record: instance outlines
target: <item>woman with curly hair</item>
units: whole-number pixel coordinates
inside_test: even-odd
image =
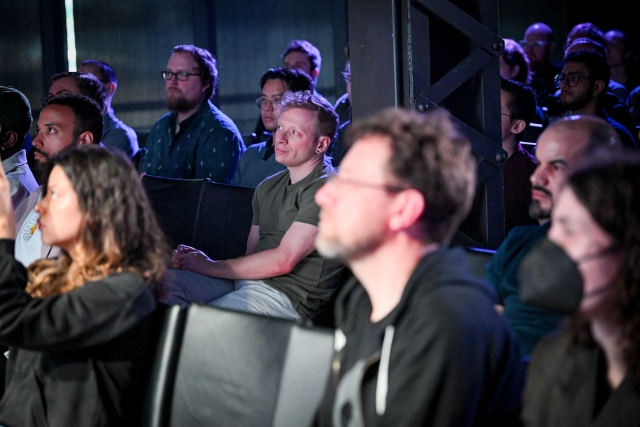
[[[93,426],[138,425],[142,391],[158,332],[155,313],[157,289],[166,264],[164,255],[169,253],[135,169],[124,155],[96,146],[87,146],[62,153],[50,161],[44,196],[37,206],[43,242],[62,248],[61,254],[56,260],[37,260],[26,269],[13,257],[15,228],[8,181],[0,169],[0,342],[10,347],[6,376],[6,389],[0,404],[0,425],[17,426]]]
[[[543,340],[534,349],[529,367],[523,405],[523,421],[526,426],[640,426],[640,158],[634,153],[627,153],[625,157],[601,158],[575,171],[569,178],[554,207],[548,241],[535,249],[544,248],[548,259],[539,265],[556,288],[568,288],[574,282],[578,291],[582,288],[582,297],[574,300],[580,305],[567,330]]]

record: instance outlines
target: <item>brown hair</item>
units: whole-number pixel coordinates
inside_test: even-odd
[[[57,260],[39,260],[28,266],[29,282],[25,290],[33,297],[42,298],[69,292],[82,286],[87,282],[101,279],[115,273],[127,271],[139,274],[159,296],[159,285],[170,251],[166,244],[146,195],[140,183],[135,169],[130,160],[118,151],[93,145],[89,145],[68,150],[52,158],[48,165],[48,172],[58,165],[70,180],[78,198],[79,207],[83,215],[83,224],[80,232],[81,252],[73,258],[63,250]],[[48,191],[45,184],[44,195]]]
[[[469,213],[475,192],[476,178],[476,163],[472,155],[469,141],[455,129],[448,113],[443,110],[422,114],[391,108],[383,111],[363,121],[355,122],[348,131],[347,140],[351,143],[368,135],[377,135],[388,138],[391,142],[392,153],[389,165],[390,171],[399,181],[400,185],[416,189],[423,195],[426,205],[420,220],[429,240],[433,242],[448,243],[456,228]]]

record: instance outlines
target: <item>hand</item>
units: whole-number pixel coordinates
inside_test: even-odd
[[[10,191],[10,184],[2,167],[0,167],[0,238],[6,238],[15,239],[15,224],[13,206]]]
[[[208,264],[215,261],[211,260],[205,253],[201,251],[186,245],[178,245],[177,249],[173,253],[172,260],[173,264],[173,268],[196,272],[196,273],[205,274],[206,268]]]

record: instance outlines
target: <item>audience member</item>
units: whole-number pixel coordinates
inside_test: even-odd
[[[552,62],[551,57],[555,48],[554,34],[551,28],[546,24],[539,22],[529,26],[525,32],[524,37],[521,43],[526,54],[529,60],[532,76],[531,86],[536,96],[537,104],[541,107],[547,107],[549,100],[548,98],[555,92],[554,77],[560,72],[561,66]]]
[[[345,80],[346,86],[346,93],[339,98],[334,105],[334,109],[338,115],[340,122],[340,126],[346,122],[351,120],[351,79],[350,64],[350,60],[346,61],[345,69],[342,74]]]
[[[104,127],[101,141],[103,145],[120,149],[130,157],[132,157],[138,152],[139,148],[137,136],[134,130],[116,117],[112,105],[112,101],[118,85],[118,81],[117,76],[113,68],[105,62],[93,59],[83,61],[79,69],[80,72],[89,73],[95,76],[107,88],[107,96],[105,102],[105,112],[103,115],[103,121]]]
[[[265,125],[266,130],[271,133],[266,141],[248,147],[241,157],[231,184],[256,188],[265,178],[283,170],[287,167],[276,161],[273,133],[277,128],[280,115],[279,106],[286,91],[313,91],[313,86],[310,77],[305,73],[295,69],[276,68],[268,70],[260,79],[261,95],[256,101],[256,105],[261,109],[261,120]]]
[[[38,187],[36,180],[27,163],[26,152],[23,148],[26,136],[32,124],[31,108],[28,99],[19,91],[11,87],[0,86],[0,156],[2,160],[2,167],[5,171],[6,177],[10,185],[10,191],[13,207],[17,207],[25,199]]]
[[[638,137],[638,140],[640,140],[640,86],[631,92],[627,100],[627,104],[629,105],[629,111],[636,127],[636,133]]]
[[[615,29],[606,32],[604,36],[606,41],[607,54],[607,58],[611,68],[612,75],[611,79],[616,82],[624,85],[629,94],[635,88],[640,85],[640,60],[637,58],[632,40],[627,34],[620,30]]]
[[[151,175],[184,179],[208,178],[219,183],[231,183],[240,157],[245,148],[242,138],[235,124],[210,101],[216,87],[218,73],[215,59],[207,50],[191,45],[179,45],[174,48],[165,70],[161,72],[166,87],[166,106],[171,112],[160,118],[153,126],[147,138],[145,152],[140,162],[139,171]]]
[[[603,32],[594,24],[589,22],[584,23],[580,23],[574,26],[569,32],[564,46],[565,52],[577,38],[587,38],[594,41],[602,46],[606,46],[606,43]]]
[[[320,52],[313,44],[305,40],[292,40],[282,54],[283,63],[282,67],[286,69],[295,69],[303,72],[309,76],[312,80],[315,95],[320,96],[315,87],[320,73],[322,59]],[[259,117],[254,133],[257,135],[258,142],[263,141],[268,137],[267,130],[262,122],[261,117]]]
[[[125,156],[101,147],[85,147],[54,157],[48,165],[48,178],[43,198],[37,206],[43,239],[48,245],[60,246],[63,250],[57,260],[39,260],[27,269],[13,257],[15,228],[8,181],[0,170],[0,333],[0,341],[10,347],[5,393],[0,403],[0,425],[21,426],[89,426],[140,425],[144,393],[159,332],[157,317],[152,315],[157,306],[151,288],[160,281],[164,265],[162,236],[135,170]]]
[[[106,112],[109,94],[106,87],[100,81],[97,77],[90,73],[72,72],[63,72],[52,75],[52,82],[47,95],[41,99],[44,107],[53,99],[61,95],[69,94],[76,95],[83,95],[93,100],[97,103],[100,110],[103,114]]]
[[[332,163],[334,167],[338,168],[342,160],[348,149],[348,147],[345,143],[345,135],[351,124],[351,79],[350,64],[348,60],[344,73],[343,74],[347,84],[347,93],[346,93],[348,105],[348,118],[343,122],[342,120],[338,130],[335,139],[331,145],[328,153],[332,158]],[[336,103],[337,107],[345,104]]]
[[[253,220],[247,243],[246,256],[222,261],[212,261],[201,251],[181,244],[173,254],[173,268],[187,271],[169,270],[165,278],[169,291],[165,301],[169,303],[209,303],[215,306],[287,318],[313,318],[335,290],[335,274],[340,265],[336,262],[324,259],[314,248],[319,209],[313,198],[317,190],[325,181],[329,173],[334,172],[325,154],[336,131],[338,119],[330,104],[310,91],[302,92],[286,92],[281,103],[277,130],[274,137],[276,161],[288,168],[264,181],[256,188],[253,200]]]
[[[523,403],[523,421],[525,426],[637,426],[640,422],[640,314],[640,282],[640,159],[635,152],[616,158],[600,158],[574,172],[559,194],[553,212],[553,224],[546,239],[533,250],[526,262],[530,268],[540,272],[540,277],[546,277],[549,286],[564,289],[564,293],[575,296],[575,315],[565,331],[542,340],[534,350],[529,367]]]
[[[625,127],[610,117],[602,106],[602,100],[610,78],[610,68],[605,59],[594,50],[580,50],[573,52],[569,52],[565,58],[565,65],[561,73],[556,77],[556,85],[560,90],[560,102],[565,111],[564,115],[595,115],[604,119],[618,132],[624,145],[629,146],[636,146],[635,138]]]
[[[316,199],[322,210],[316,245],[323,256],[345,261],[356,276],[341,290],[336,303],[336,335],[334,369],[316,419],[317,426],[407,426],[430,425],[454,426],[511,425],[517,421],[524,368],[518,343],[508,325],[493,309],[494,294],[484,283],[474,278],[467,269],[464,252],[446,247],[453,232],[470,211],[476,182],[476,167],[469,142],[454,130],[452,122],[444,113],[420,114],[391,109],[351,126],[350,135],[355,142],[343,160],[340,172],[317,192]]]
[[[529,178],[536,168],[536,159],[520,145],[522,135],[536,114],[536,107],[535,96],[531,89],[518,82],[501,78],[501,106],[502,148],[508,153],[508,160],[503,169],[504,183],[505,233],[517,225],[537,224],[537,221],[529,216],[529,208],[531,201],[531,186]]]
[[[551,225],[549,219],[561,186],[567,175],[567,170],[581,157],[589,154],[599,148],[614,150],[621,145],[618,134],[603,119],[593,116],[572,116],[555,121],[540,135],[535,152],[538,165],[531,177],[532,193],[531,216],[541,222],[543,226],[527,226],[515,227],[507,236],[487,266],[487,279],[495,288],[498,294],[499,305],[503,307],[504,315],[515,331],[519,338],[525,353],[529,355],[540,338],[555,330],[561,317],[557,312],[523,303],[520,297],[521,287],[518,272],[522,260],[547,233]]]
[[[504,41],[504,52],[499,56],[500,68],[500,74],[503,78],[515,81],[527,86],[531,85],[531,73],[529,60],[522,47],[514,40],[506,38]]]
[[[97,104],[92,99],[79,95],[62,95],[50,100],[40,113],[37,125],[38,134],[33,141],[33,148],[37,167],[43,169],[47,161],[56,154],[71,147],[93,144],[99,144],[103,128],[102,115]],[[36,204],[42,199],[45,188],[41,186],[31,193],[28,198],[19,205],[15,213],[17,232],[15,246],[15,258],[26,266],[39,259],[54,258],[59,254],[59,249],[43,241]],[[109,185],[108,179],[102,185]]]

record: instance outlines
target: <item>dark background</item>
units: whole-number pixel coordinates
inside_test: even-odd
[[[322,54],[322,69],[318,83],[318,91],[332,102],[346,90],[341,74],[345,64],[344,48],[348,41],[347,0],[310,1],[306,0],[164,0],[160,2],[145,0],[113,0],[108,2],[93,0],[74,0],[74,11],[77,63],[89,58],[101,59],[111,64],[119,75],[119,87],[113,102],[117,115],[136,130],[144,132],[164,113],[164,87],[159,73],[165,66],[174,45],[191,43],[208,49],[218,58],[219,80],[218,94],[215,101],[236,123],[243,134],[252,131],[259,113],[252,101],[259,95],[258,78],[268,68],[282,65],[280,55],[290,40],[297,38],[307,39],[319,48]],[[54,71],[63,71],[60,59],[67,57],[55,38],[63,18],[56,10],[56,5],[64,4],[64,0],[1,0],[0,5],[0,85],[11,85],[23,91],[29,99],[36,115],[41,107],[40,99],[48,88],[48,79]],[[500,18],[500,36],[520,40],[527,26],[534,22],[542,21],[554,28],[558,45],[562,46],[568,30],[576,23],[590,21],[605,31],[615,27],[625,31],[640,43],[640,28],[629,3],[618,0],[599,2],[599,8],[586,8],[585,3],[574,0],[552,0],[530,1],[507,0],[499,2]],[[561,60],[561,49],[557,48],[555,60]]]

